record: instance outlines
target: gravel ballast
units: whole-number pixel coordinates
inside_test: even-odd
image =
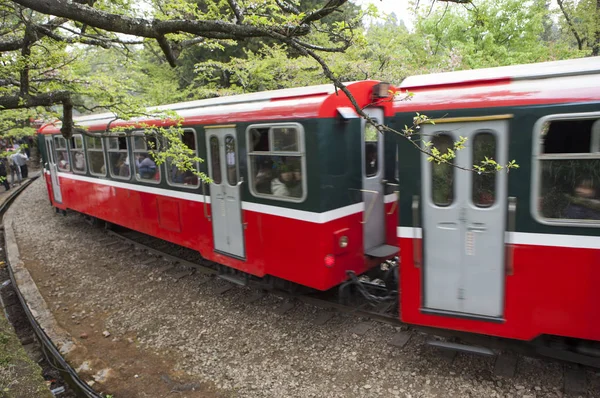
[[[506,379],[493,374],[494,358],[460,354],[451,359],[424,343],[430,337],[413,332],[410,341],[401,349],[388,344],[396,329],[392,326],[375,323],[364,335],[354,335],[350,329],[366,319],[337,315],[322,326],[314,321],[324,310],[300,303],[281,316],[275,312],[283,300],[270,294],[252,303],[245,302],[254,292],[245,288],[235,288],[223,294],[216,293],[225,283],[197,274],[178,280],[159,270],[162,264],[149,264],[147,254],[132,250],[119,253],[118,246],[105,246],[106,234],[74,214],[64,217],[55,213],[49,204],[44,181],[39,179],[21,195],[10,210],[22,258],[60,325],[86,347],[88,359],[82,357],[72,359],[89,380],[117,398],[165,396],[171,392],[178,397],[512,397],[563,397],[563,364],[554,361],[520,357],[516,375]],[[581,397],[600,397],[600,372],[586,370],[587,390]]]

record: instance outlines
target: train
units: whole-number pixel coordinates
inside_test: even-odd
[[[112,113],[76,117],[75,123],[85,129],[66,140],[57,123],[44,125],[37,131],[50,203],[58,211],[74,211],[193,249],[218,266],[222,278],[241,285],[252,279],[274,285],[327,291],[360,281],[356,276],[381,275],[382,264],[387,264],[385,286],[397,299],[397,317],[407,325],[531,343],[545,353],[594,366],[600,366],[600,210],[600,57],[411,76],[396,85],[374,80],[351,82],[346,86],[365,115],[395,131],[376,128],[357,113],[349,98],[332,84],[279,90],[186,102],[153,108],[175,112],[182,120],[181,140],[205,162],[195,165],[212,179],[209,184],[167,162],[159,166],[152,162],[152,147],[145,138],[144,126],[169,123],[158,119],[115,120]],[[449,148],[463,136],[465,146],[450,163],[431,162],[426,149],[429,141],[439,148]],[[519,167],[492,173],[477,173],[472,166],[490,158],[503,165],[514,159]],[[416,113],[426,115],[432,122],[420,124],[412,140],[398,132],[413,124]],[[412,93],[410,100],[394,100],[406,91]]]

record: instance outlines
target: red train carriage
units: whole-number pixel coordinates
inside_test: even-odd
[[[398,128],[411,123],[416,111],[437,120],[435,124],[423,125],[421,133],[439,147],[446,148],[461,136],[468,138],[466,149],[458,152],[454,165],[468,168],[488,156],[503,164],[515,158],[520,169],[488,175],[460,171],[447,165],[432,164],[403,140],[399,139],[400,224],[398,234],[401,251],[401,319],[407,323],[545,343],[560,339],[579,352],[600,354],[591,342],[600,340],[600,147],[600,57],[540,64],[409,77],[399,87],[415,93],[413,101],[395,104],[392,126]]]
[[[206,161],[198,166],[214,180],[209,187],[203,187],[195,176],[183,173],[168,163],[157,168],[135,123],[123,121],[112,122],[112,113],[80,117],[75,123],[88,129],[87,135],[76,134],[68,141],[61,136],[56,126],[45,126],[39,130],[40,148],[44,148],[46,179],[51,202],[58,209],[70,209],[199,251],[207,259],[257,277],[272,277],[321,290],[326,290],[346,280],[348,270],[361,274],[384,259],[397,255],[395,194],[384,182],[395,165],[384,166],[385,151],[382,134],[365,126],[365,122],[355,113],[346,96],[330,84],[182,103],[158,108],[176,111],[184,120],[183,141]],[[349,83],[348,88],[370,115],[382,121],[391,114],[392,104],[386,100],[388,86],[375,81]],[[129,134],[108,136],[104,133],[109,125],[130,127]],[[159,123],[155,120],[137,120],[146,123]]]

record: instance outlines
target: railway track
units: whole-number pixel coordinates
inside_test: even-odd
[[[397,313],[384,304],[374,308],[367,303],[348,305],[340,303],[332,292],[321,292],[309,294],[295,294],[279,290],[266,291],[260,288],[251,289],[251,294],[245,302],[252,303],[267,294],[272,294],[285,299],[279,307],[274,308],[274,312],[281,314],[291,310],[299,303],[303,303],[324,309],[313,322],[318,325],[323,325],[338,314],[346,314],[369,320],[357,323],[351,331],[357,335],[365,335],[375,322],[385,323],[396,327],[396,333],[388,340],[391,345],[402,349],[409,341],[412,334],[421,332],[434,337],[428,341],[429,345],[441,349],[444,360],[452,360],[460,352],[476,355],[495,356],[494,375],[509,377],[514,376],[517,370],[518,357],[523,356],[557,360],[564,364],[564,393],[578,395],[585,389],[585,366],[596,367],[595,363],[582,365],[548,352],[542,354],[529,344],[522,342],[486,336],[407,325],[399,320]],[[121,227],[108,225],[105,229],[107,234],[106,245],[120,245],[128,250],[132,248],[148,252],[157,260],[161,258],[172,264],[161,267],[166,272],[170,271],[171,276],[177,279],[187,277],[197,273],[214,278],[219,278],[218,265],[203,258],[197,252],[148,235]],[[235,283],[227,283],[217,290],[217,294],[223,294],[237,287]]]
[[[381,322],[395,326],[395,333],[390,336],[389,343],[397,347],[404,347],[414,334],[422,331],[438,336],[443,335],[449,339],[431,339],[430,345],[445,348],[443,360],[452,360],[458,351],[465,351],[473,354],[497,356],[493,373],[507,378],[516,374],[519,355],[536,357],[536,353],[524,345],[505,340],[466,335],[459,335],[461,342],[469,342],[470,346],[457,343],[456,334],[445,333],[406,325],[399,320],[397,312],[391,312],[383,305],[378,309],[365,304],[356,306],[338,303],[332,292],[313,294],[301,294],[272,290],[267,292],[258,285],[253,289],[249,289],[246,302],[250,303],[269,294],[283,298],[281,305],[272,310],[282,315],[302,303],[321,308],[314,320],[314,324],[321,325],[340,314],[347,314],[362,318],[352,327],[351,332],[357,335],[365,335],[374,326],[374,322]],[[106,237],[100,242],[115,253],[129,252],[133,249],[146,253],[145,263],[175,279],[180,279],[200,274],[206,277],[207,282],[216,281],[219,276],[218,266],[205,260],[196,252],[137,232],[118,227],[106,230]],[[70,384],[77,388],[79,396],[96,398],[101,396],[79,378],[75,371],[64,360],[28,311],[28,316],[38,337],[56,366],[61,368],[70,378]],[[565,365],[565,392],[576,394],[582,389],[582,380],[585,380],[585,367]],[[236,284],[225,279],[218,282],[217,294],[225,294],[229,291],[236,288]],[[10,203],[6,203],[0,210],[4,212]],[[485,349],[477,350],[485,346],[494,350]]]

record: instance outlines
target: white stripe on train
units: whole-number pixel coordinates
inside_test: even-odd
[[[241,209],[309,222],[322,224],[340,218],[350,215],[362,212],[364,209],[364,203],[359,203],[332,210],[322,213],[291,209],[282,207],[254,203],[243,201]],[[138,185],[123,182],[100,178],[96,178],[70,173],[58,172],[58,175],[62,178],[88,182],[113,187],[126,189],[180,199],[204,203],[210,203],[210,196],[197,193],[176,191],[162,188]],[[396,194],[391,194],[384,197],[385,203],[391,203],[397,198]]]
[[[560,247],[579,248],[600,249],[600,237],[575,235],[553,234],[530,233],[520,232],[506,232],[506,242],[512,244]],[[397,236],[401,238],[413,238],[422,239],[422,229],[411,227],[397,227]]]
[[[249,202],[242,202],[242,209],[267,214],[309,222],[322,224],[350,215],[359,213],[364,210],[364,203],[359,203],[321,213],[298,210]],[[528,245],[563,247],[600,249],[600,237],[575,235],[542,234],[534,233],[510,232],[506,234],[508,243]],[[175,191],[162,188],[143,186],[106,179],[89,177],[75,174],[59,172],[58,175],[63,178],[89,182],[108,186],[127,189],[159,195],[204,203],[204,195],[188,192]],[[397,236],[401,238],[422,238],[422,229],[410,227],[397,227]],[[396,194],[385,195],[385,203],[390,203],[396,200]],[[206,195],[206,202],[210,204],[210,196]]]

